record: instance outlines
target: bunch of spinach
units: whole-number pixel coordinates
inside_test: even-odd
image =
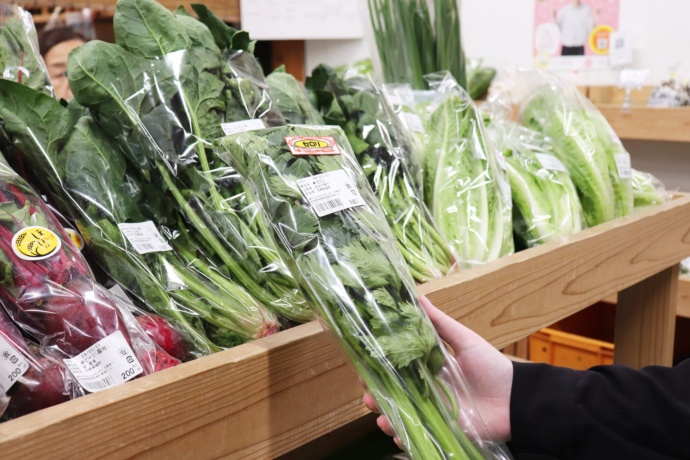
[[[74,113],[46,95],[9,81],[0,81],[0,117],[3,121],[3,129],[20,155],[25,159],[59,207],[74,219],[93,255],[106,272],[150,309],[170,319],[182,330],[193,345],[190,356],[198,356],[257,337],[261,337],[278,330],[276,318],[260,306],[247,292],[230,280],[203,256],[196,242],[191,240],[177,213],[155,185],[147,181],[111,142],[98,125],[88,116],[74,117]],[[150,220],[167,236],[175,251],[139,254],[123,236],[117,225],[121,223],[138,223]]]
[[[292,75],[286,72],[284,66],[280,66],[265,78],[269,86],[269,92],[273,102],[281,112],[287,123],[294,124],[323,125],[324,121],[320,114],[313,105],[309,95],[303,85]]]
[[[314,93],[314,97],[326,123],[340,126],[344,130],[362,168],[379,201],[401,251],[415,279],[420,283],[446,275],[454,268],[455,260],[449,245],[438,230],[420,196],[414,178],[403,160],[404,150],[408,148],[400,139],[403,130],[396,116],[386,109],[384,100],[373,87],[358,88],[339,77],[333,69],[323,64],[315,69],[306,84]]]
[[[260,116],[269,124],[283,121],[272,109],[266,91],[254,82],[264,78],[247,64],[256,61],[249,51],[253,46],[246,34],[224,25],[207,9],[195,5],[196,12],[209,26],[180,10],[174,13],[152,0],[120,0],[117,4],[114,22],[117,44],[91,42],[71,53],[68,65],[70,84],[76,100],[91,111],[100,124],[110,133],[117,133],[117,142],[125,150],[130,161],[142,168],[146,177],[164,190],[189,227],[188,234],[219,267],[267,307],[289,319],[302,322],[311,318],[297,287],[279,256],[267,231],[257,219],[254,206],[247,198],[239,178],[234,170],[213,157],[210,142],[222,134],[221,124]]]
[[[413,458],[427,460],[451,458],[482,459],[487,452],[473,445],[458,423],[458,395],[469,396],[459,388],[450,388],[441,378],[441,370],[457,369],[457,363],[449,357],[419,303],[412,278],[387,226],[381,207],[368,185],[368,181],[349,146],[345,133],[340,128],[290,126],[236,134],[217,141],[218,155],[233,163],[249,183],[292,271],[309,301],[334,332],[356,368]],[[303,192],[299,180],[334,173],[347,180],[365,203],[318,217],[317,208]],[[342,153],[338,155],[294,156],[286,143],[286,137],[317,138],[332,138]]]

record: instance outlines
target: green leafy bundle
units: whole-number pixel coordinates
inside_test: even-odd
[[[634,209],[639,209],[664,203],[667,201],[667,194],[665,186],[660,180],[651,174],[633,169],[632,172],[632,184],[634,200]]]
[[[536,88],[530,98],[522,105],[520,119],[524,125],[545,135],[553,140],[554,149],[559,159],[566,165],[577,188],[581,201],[587,225],[591,227],[628,214],[632,211],[633,201],[630,173],[630,157],[604,118],[598,111],[573,85],[551,76],[538,75],[533,83]]]
[[[532,247],[580,231],[583,227],[582,209],[576,189],[565,166],[554,154],[550,141],[538,133],[506,120],[494,120],[487,128],[495,146],[505,157],[513,204],[513,231],[523,247]]]
[[[285,71],[284,66],[280,66],[265,78],[269,86],[270,97],[285,119],[286,123],[293,124],[324,125],[324,121],[320,114],[314,107],[306,90],[298,80],[293,76]]]
[[[462,46],[459,9],[457,0],[369,0],[369,11],[385,81],[389,83],[408,83],[415,89],[427,89],[424,75],[441,71],[449,71],[464,89],[467,85],[464,51]]]
[[[0,68],[2,78],[17,82],[50,95],[53,94],[48,73],[38,48],[37,33],[30,13],[15,5],[5,4],[0,4]]]
[[[415,279],[420,283],[443,276],[452,271],[455,265],[455,259],[446,240],[441,236],[420,196],[415,179],[403,160],[407,146],[401,141],[403,130],[397,118],[386,105],[385,99],[363,78],[360,86],[354,86],[342,79],[328,66],[323,65],[316,68],[307,82],[314,95],[326,123],[342,127],[371,186],[380,203],[402,253]]]
[[[458,410],[464,411],[461,417],[477,417],[457,404],[470,398],[458,379],[449,384],[441,378],[441,373],[459,371],[457,364],[448,354],[419,303],[412,278],[386,224],[382,210],[341,129],[321,127],[290,126],[236,134],[218,141],[218,155],[232,162],[242,175],[247,178],[286,260],[306,297],[335,334],[413,459],[480,459],[489,454],[490,442],[475,447],[458,424]],[[302,189],[301,180],[319,180],[326,184],[334,183],[333,175],[339,175],[362,200],[358,206],[343,209],[318,217],[319,205],[311,202]],[[332,139],[343,154],[337,155],[292,155],[285,137]]]
[[[483,97],[487,92],[491,85],[491,84],[497,73],[496,69],[482,66],[482,62],[479,60],[470,60],[468,65],[467,78],[468,83],[467,88],[468,93],[473,100],[477,100]]]
[[[431,85],[436,92],[436,100],[427,106],[424,118],[426,127],[425,184],[424,198],[441,230],[450,242],[463,267],[475,266],[514,253],[514,246],[512,232],[512,206],[508,180],[504,172],[497,163],[494,147],[485,135],[483,118],[465,91],[461,89],[448,73],[441,73],[428,76]]]
[[[143,169],[145,177],[161,188],[189,227],[188,234],[211,260],[264,305],[290,320],[302,322],[311,318],[298,291],[296,283],[280,258],[269,235],[256,215],[255,207],[247,198],[239,178],[234,170],[213,157],[210,141],[222,135],[222,123],[261,117],[266,124],[283,123],[282,117],[272,107],[265,82],[254,57],[247,51],[253,46],[246,35],[227,26],[204,7],[195,5],[196,12],[208,26],[179,9],[175,14],[153,0],[120,0],[117,4],[114,22],[117,44],[91,42],[71,53],[68,65],[70,85],[76,101],[88,108],[107,132],[114,133],[118,144],[127,154],[129,161]]]
[[[124,156],[90,117],[74,118],[73,113],[48,96],[9,81],[0,81],[0,117],[11,145],[30,166],[59,207],[74,219],[93,255],[108,274],[138,299],[143,305],[169,319],[186,334],[188,341],[193,344],[190,356],[194,357],[274,332],[278,329],[276,318],[205,258],[196,242],[191,240],[185,226],[168,201],[156,186],[146,181],[135,165],[129,164]],[[123,236],[117,224],[146,222],[152,220],[167,238],[175,250],[140,254]]]

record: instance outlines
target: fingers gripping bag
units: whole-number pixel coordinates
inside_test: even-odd
[[[9,397],[4,414],[0,411],[0,420],[4,421],[16,418],[29,413],[58,404],[83,395],[84,391],[77,383],[64,365],[41,354],[37,346],[27,341],[16,326],[6,314],[4,310],[0,309],[0,395],[6,393]]]
[[[403,129],[378,90],[366,79],[344,81],[329,67],[323,65],[315,68],[307,84],[314,92],[318,107],[327,123],[341,126],[347,135],[356,157],[379,201],[399,247],[416,281],[423,282],[446,275],[455,268],[455,258],[448,243],[440,233],[423,202],[414,177],[407,165],[404,153],[408,147],[402,136]]]
[[[426,123],[425,186],[424,197],[434,218],[454,249],[462,267],[472,267],[514,253],[512,229],[512,206],[510,186],[504,168],[500,164],[493,145],[485,134],[484,120],[469,96],[447,72],[426,76],[434,93],[432,102],[426,105],[424,119]]]
[[[79,251],[44,203],[2,159],[0,166],[0,260],[4,269],[0,285],[0,299],[9,316],[23,331],[36,339],[41,347],[41,352],[65,364],[86,391],[97,391],[123,383],[141,374],[148,374],[174,366],[178,361],[159,349],[138,326],[131,314],[117,303],[104,288],[94,282],[92,275]]]
[[[217,141],[218,155],[231,162],[247,180],[284,257],[310,304],[335,335],[413,459],[490,458],[509,458],[500,445],[489,440],[485,428],[473,406],[458,365],[448,353],[420,305],[412,276],[386,222],[379,200],[373,193],[343,130],[336,127],[319,127],[294,125],[237,134]]]
[[[513,203],[513,229],[516,237],[524,247],[532,247],[580,231],[584,226],[581,204],[575,187],[565,166],[554,154],[550,140],[538,133],[508,120],[496,119],[490,122],[487,131],[495,146],[505,159]]]
[[[53,96],[53,91],[45,64],[39,50],[37,34],[31,14],[16,5],[4,3],[0,3],[0,69],[3,79],[13,81]]]
[[[121,0],[117,6],[114,22],[117,44],[91,42],[71,54],[68,66],[70,83],[75,99],[89,110],[108,133],[115,133],[115,141],[125,153],[129,162],[142,170],[145,178],[161,190],[181,219],[177,230],[196,243],[200,253],[217,267],[214,273],[226,276],[258,301],[251,308],[271,315],[277,313],[290,320],[303,323],[311,318],[298,289],[256,214],[253,204],[248,201],[239,177],[233,169],[214,158],[210,141],[222,135],[223,130],[247,129],[236,125],[239,110],[250,110],[239,123],[265,123],[274,122],[267,94],[267,88],[259,88],[248,76],[252,54],[240,50],[227,61],[215,41],[216,37],[207,26],[183,12],[173,13],[151,0]],[[146,15],[160,16],[154,27],[147,27]],[[121,75],[123,67],[129,70],[125,78]],[[118,65],[104,63],[103,56]]]
[[[551,138],[558,158],[566,165],[577,188],[580,196],[587,225],[591,227],[628,214],[632,211],[633,203],[630,156],[606,120],[591,102],[573,85],[553,75],[543,72],[524,72],[515,76],[516,84],[524,90],[515,96],[515,101],[520,108],[519,117],[522,124]]]

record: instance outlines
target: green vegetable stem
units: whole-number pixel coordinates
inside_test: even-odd
[[[413,459],[480,459],[489,454],[491,443],[473,444],[458,424],[458,403],[455,396],[461,389],[441,379],[441,368],[457,365],[449,357],[419,303],[412,278],[400,253],[395,246],[380,205],[348,144],[346,134],[340,128],[289,126],[237,134],[217,141],[218,155],[231,162],[248,181],[274,234],[285,259],[308,300],[330,327],[387,416]],[[360,195],[365,204],[318,216],[314,205],[298,185],[299,179],[334,173],[343,174]],[[341,155],[293,156],[284,139],[292,136],[332,138],[341,150]]]

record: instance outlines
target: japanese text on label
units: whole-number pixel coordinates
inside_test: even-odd
[[[318,216],[323,217],[338,211],[358,206],[363,205],[364,201],[353,182],[344,170],[337,170],[297,180],[298,185]]]

